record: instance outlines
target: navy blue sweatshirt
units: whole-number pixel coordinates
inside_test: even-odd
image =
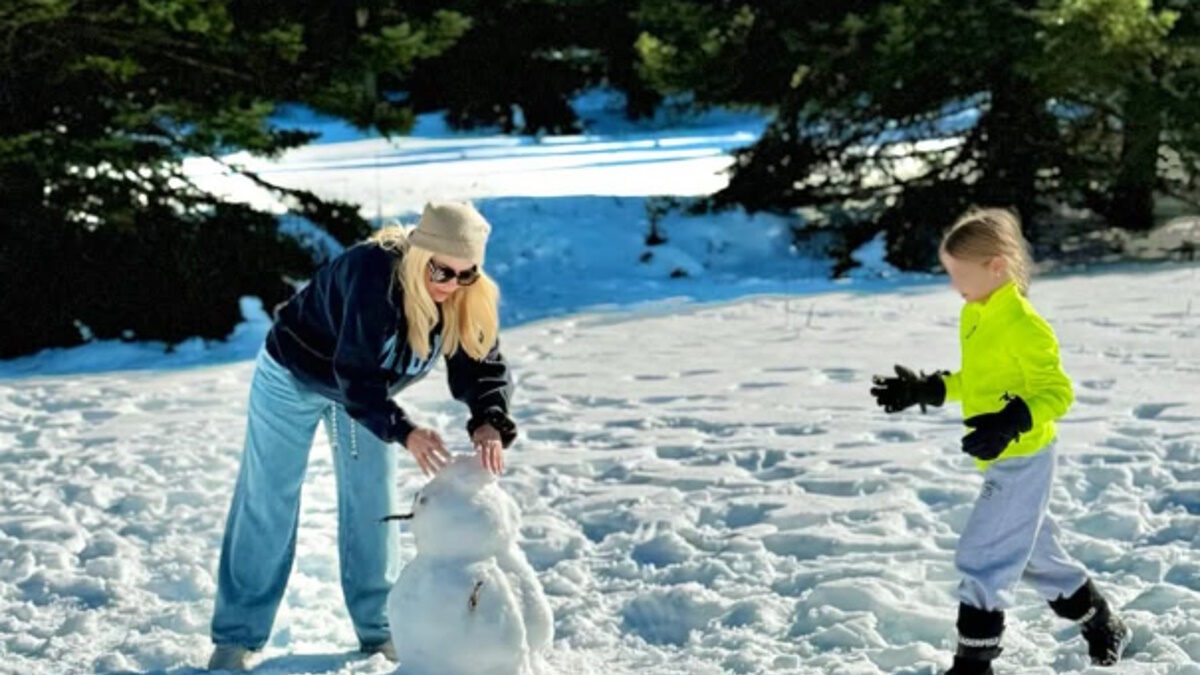
[[[270,355],[306,385],[344,406],[351,416],[383,441],[403,443],[415,426],[391,397],[427,374],[441,350],[441,322],[430,333],[430,358],[422,359],[409,347],[403,305],[403,288],[394,275],[400,255],[368,241],[352,247],[317,270],[308,284],[279,308],[265,344]],[[471,414],[469,429],[496,415],[511,424],[507,409],[514,386],[497,342],[483,360],[476,360],[461,349],[446,358],[451,395],[469,406]],[[506,447],[516,434],[503,433]]]

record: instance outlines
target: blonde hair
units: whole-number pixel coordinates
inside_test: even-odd
[[[997,255],[1006,261],[1009,276],[1015,282],[1022,294],[1027,294],[1033,267],[1032,257],[1029,244],[1023,235],[1019,216],[1010,210],[998,208],[969,209],[946,231],[940,246],[941,251],[956,259],[985,263]]]
[[[499,300],[499,287],[481,268],[479,278],[473,285],[460,287],[442,304],[442,349],[445,356],[452,356],[461,348],[474,359],[482,361],[497,342],[499,330],[498,306]],[[434,254],[430,251],[411,244],[408,240],[410,227],[393,225],[380,228],[369,239],[385,249],[402,254],[401,262],[396,265],[395,280],[402,285],[404,311],[407,324],[408,344],[423,359],[428,358],[431,350],[429,335],[437,323],[439,314],[437,305],[429,294],[425,284],[428,266]]]

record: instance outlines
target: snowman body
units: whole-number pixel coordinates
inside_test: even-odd
[[[474,457],[460,457],[448,465],[415,497],[411,525],[416,540],[417,556],[404,567],[388,598],[387,611],[393,640],[404,675],[534,675],[539,669],[540,655],[552,642],[552,616],[542,588],[534,572],[516,543],[521,518],[516,504]]]

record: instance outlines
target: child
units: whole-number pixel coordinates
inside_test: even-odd
[[[1061,367],[1056,336],[1026,299],[1031,261],[1016,215],[1001,209],[969,211],[945,234],[938,253],[954,287],[966,301],[960,317],[961,369],[954,373],[918,374],[896,365],[896,377],[876,377],[871,393],[888,414],[916,405],[941,405],[947,400],[961,400],[968,434],[962,439],[962,450],[972,456],[984,474],[984,486],[960,539],[954,563],[963,577],[959,587],[958,648],[949,675],[992,675],[991,662],[1000,654],[1005,610],[1013,605],[1016,583],[1023,578],[1033,585],[1059,616],[1080,623],[1093,664],[1114,665],[1120,658],[1132,633],[1111,609],[1082,566],[1060,546],[1057,525],[1047,511],[1055,464],[1055,423],[1073,402],[1071,382]]]

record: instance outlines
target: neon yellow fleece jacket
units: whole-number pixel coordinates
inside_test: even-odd
[[[1074,400],[1072,383],[1061,367],[1058,342],[1052,329],[1020,292],[1013,282],[998,288],[986,301],[966,303],[960,316],[961,369],[944,377],[947,401],[961,401],[964,418],[1000,410],[1006,405],[1005,394],[1020,396],[1028,406],[1032,417],[1032,428],[1010,444],[994,461],[975,460],[981,471],[997,461],[1035,454],[1048,445],[1056,436],[1055,420],[1063,416]]]

